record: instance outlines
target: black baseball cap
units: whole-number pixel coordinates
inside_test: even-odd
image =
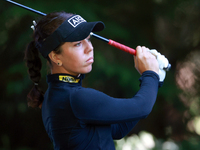
[[[46,58],[47,58],[48,54],[59,46],[61,43],[66,42],[71,42],[80,41],[88,37],[91,32],[98,32],[103,30],[105,26],[103,22],[99,21],[95,22],[88,22],[79,15],[74,15],[72,16],[61,24],[50,36],[46,38],[42,44],[41,48],[39,50],[43,57]]]

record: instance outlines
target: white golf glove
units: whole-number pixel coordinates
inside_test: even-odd
[[[154,57],[155,55],[159,64],[159,74],[160,80],[158,81],[163,82],[166,76],[166,69],[170,67],[170,65],[168,59],[163,55],[162,55],[158,52],[156,51],[158,50],[152,49],[150,51],[152,55],[153,53]]]

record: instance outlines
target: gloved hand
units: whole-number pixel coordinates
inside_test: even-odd
[[[157,60],[159,64],[159,74],[160,80],[158,81],[163,82],[166,76],[166,68],[170,67],[169,64],[170,66],[168,59],[163,55],[162,55],[158,52],[156,51],[158,50],[152,49],[148,51],[152,52],[150,53],[153,54],[155,57],[156,55]]]

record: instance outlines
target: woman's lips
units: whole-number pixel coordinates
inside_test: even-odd
[[[85,62],[91,63],[95,62],[94,61],[93,57],[91,57]]]

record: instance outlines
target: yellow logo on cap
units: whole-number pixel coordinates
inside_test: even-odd
[[[79,79],[75,79],[74,77],[68,76],[59,75],[59,81],[67,82],[72,83],[77,83],[81,80]]]

